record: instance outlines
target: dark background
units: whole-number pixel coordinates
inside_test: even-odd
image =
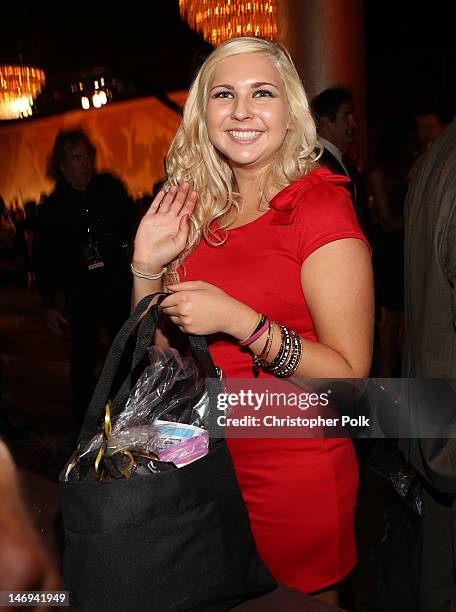
[[[114,96],[118,99],[153,94],[163,97],[164,92],[187,88],[197,65],[211,48],[180,19],[177,0],[151,0],[139,6],[135,3],[125,3],[117,9],[109,2],[86,2],[57,4],[52,6],[41,3],[9,3],[2,6],[1,14],[0,63],[17,62],[21,53],[24,62],[38,65],[46,71],[47,88],[36,102],[36,112],[43,115],[79,107],[79,98],[70,94],[70,83],[102,72],[116,78],[122,86]],[[369,120],[393,112],[413,111],[424,108],[439,108],[449,119],[456,110],[456,81],[454,77],[456,62],[454,2],[440,1],[425,3],[384,0],[365,0],[366,80]]]
[[[399,0],[365,0],[365,11],[366,81],[369,119],[373,120],[375,116],[397,111],[406,112],[436,108],[444,114],[447,120],[451,119],[456,112],[456,3],[451,1],[437,0],[423,3]]]

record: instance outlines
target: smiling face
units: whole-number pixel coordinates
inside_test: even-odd
[[[238,168],[255,171],[263,170],[269,167],[285,138],[289,124],[289,106],[284,84],[277,70],[268,58],[260,53],[243,53],[226,58],[217,65],[209,82],[206,115],[206,121],[209,138],[216,149],[226,157],[234,171]]]

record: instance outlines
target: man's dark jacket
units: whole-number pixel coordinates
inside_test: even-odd
[[[419,471],[426,481],[423,503],[419,586],[420,612],[452,612],[456,610],[456,437],[454,432],[456,416],[456,160],[456,120],[454,120],[418,163],[410,185],[405,208],[405,326],[403,376],[419,379],[442,379],[427,382],[433,392],[425,395],[422,382],[404,379],[406,400],[419,427],[428,422],[431,414],[433,422],[441,425],[441,433],[430,438],[418,430],[412,438],[401,440],[401,446],[407,460]],[[442,397],[436,392],[443,389],[446,394]]]
[[[34,247],[34,259],[39,291],[47,308],[58,306],[58,293],[62,292],[67,303],[86,299],[113,297],[117,291],[128,291],[130,280],[129,262],[133,228],[133,207],[121,181],[109,174],[96,174],[84,191],[73,189],[65,180],[61,180],[42,206],[40,211],[37,234]],[[89,235],[98,244],[104,267],[89,270],[84,254],[84,247],[88,244]]]
[[[367,199],[366,193],[362,177],[357,169],[353,165],[347,164],[348,173],[334,155],[329,150],[325,148],[319,160],[320,164],[329,168],[333,173],[349,177],[351,182],[347,185],[354,208],[361,228],[368,239],[371,239],[372,231]]]

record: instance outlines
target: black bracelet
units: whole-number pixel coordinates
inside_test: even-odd
[[[259,331],[266,321],[266,316],[262,314],[261,315],[260,320],[257,325],[253,332],[251,333],[249,337],[253,336],[254,335]]]

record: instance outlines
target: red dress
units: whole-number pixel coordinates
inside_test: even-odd
[[[278,582],[305,592],[313,592],[340,581],[355,566],[354,515],[358,478],[357,464],[351,440],[342,439],[253,439],[233,438],[228,440],[242,493],[249,512],[253,532],[259,552]],[[258,311],[296,331],[305,338],[316,340],[315,330],[301,287],[300,272],[303,261],[314,251],[328,242],[345,238],[358,238],[365,241],[346,190],[341,185],[345,178],[331,174],[326,168],[318,168],[285,188],[269,202],[270,209],[261,217],[245,225],[228,231],[227,239],[223,246],[213,247],[202,240],[179,272],[180,280],[205,280]],[[252,360],[248,353],[241,352],[238,343],[229,337],[219,335],[209,338],[212,358],[227,377],[248,378],[252,377]]]

